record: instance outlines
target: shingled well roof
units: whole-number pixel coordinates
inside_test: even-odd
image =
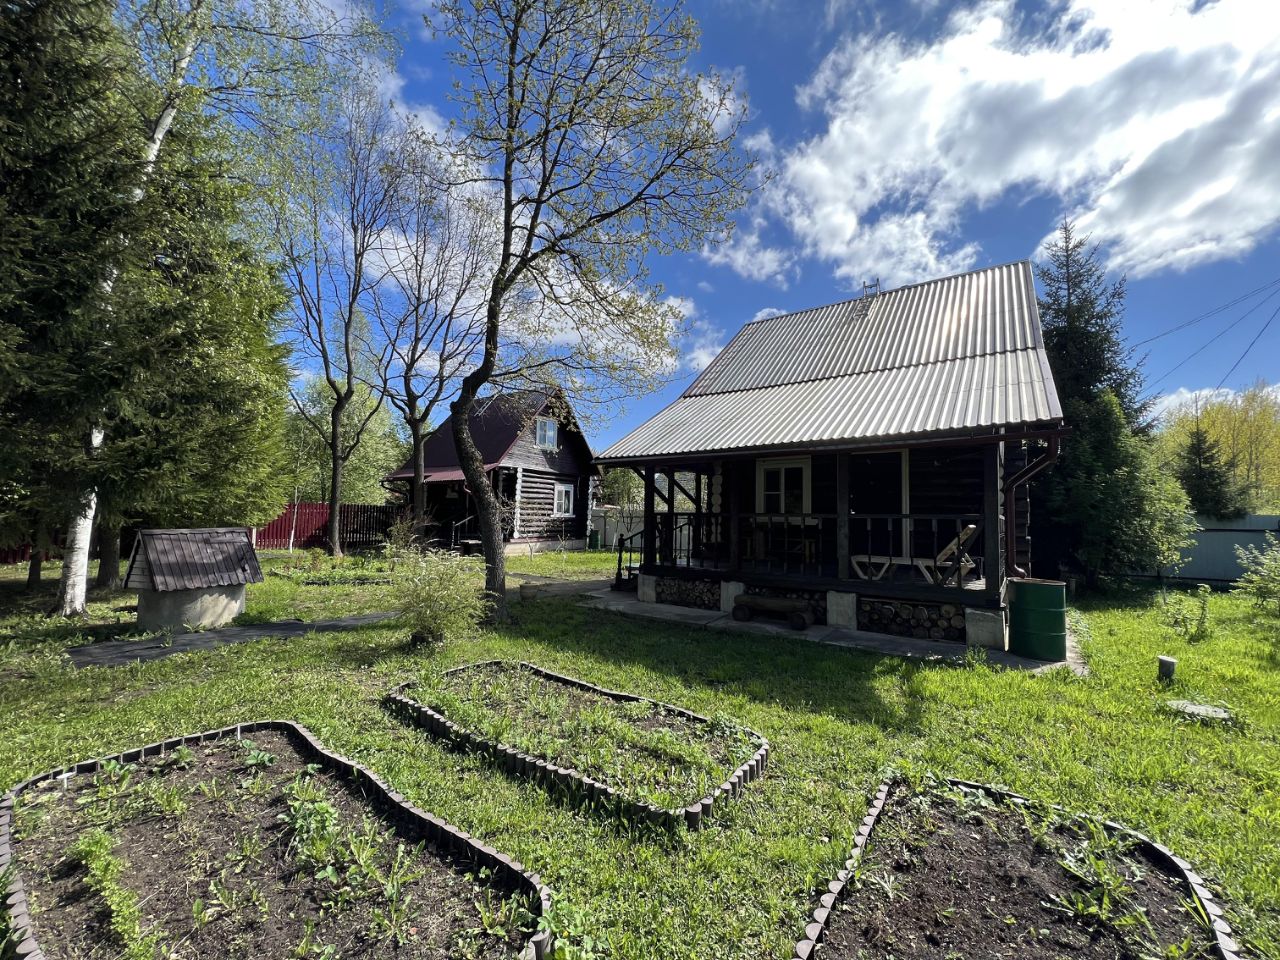
[[[747,323],[679,399],[605,451],[597,460],[603,462],[696,453],[779,448],[815,443],[878,442],[936,434],[971,433],[998,427],[1052,424],[1062,417],[1043,342],[1030,264],[1025,261],[984,269],[819,308]]]
[[[141,530],[131,556],[125,583],[127,589],[166,591],[184,590],[262,582],[263,576],[247,528],[204,528],[194,529]]]

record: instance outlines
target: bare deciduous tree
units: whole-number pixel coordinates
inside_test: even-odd
[[[495,380],[566,380],[576,388],[593,379],[640,391],[673,362],[672,336],[678,313],[647,280],[645,256],[693,250],[729,230],[729,216],[745,202],[751,165],[732,144],[746,110],[726,79],[692,73],[687,63],[697,44],[698,28],[680,4],[654,0],[447,0],[435,20],[455,45],[459,123],[482,185],[498,196],[498,247],[486,283],[484,344],[478,365],[467,373],[451,406],[457,453],[475,500],[496,618],[504,617],[505,574],[499,504],[470,431],[468,415],[479,393]],[[503,343],[548,344],[549,350],[503,355]],[[520,302],[538,305],[521,319]]]
[[[378,372],[380,388],[402,417],[411,436],[413,475],[410,489],[414,534],[420,537],[427,520],[424,450],[433,415],[456,394],[462,373],[475,363],[484,332],[483,284],[494,249],[494,220],[482,197],[449,187],[449,156],[421,132],[409,127],[404,138],[402,192],[393,211],[381,255],[387,264],[387,279],[374,293],[372,311],[378,333],[386,347]]]
[[[343,471],[384,400],[383,391],[376,391],[375,402],[355,408],[351,402],[361,388],[386,361],[387,343],[374,347],[369,316],[376,289],[387,279],[389,267],[381,252],[393,220],[403,176],[397,157],[404,133],[392,111],[371,90],[348,90],[326,121],[315,125],[296,154],[282,161],[289,164],[292,188],[274,207],[275,239],[292,297],[291,326],[297,353],[313,366],[327,389],[327,404],[322,417],[295,391],[294,406],[327,445],[330,457],[328,542],[331,555],[341,556],[340,511]]]

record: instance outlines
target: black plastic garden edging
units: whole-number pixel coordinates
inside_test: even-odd
[[[24,789],[52,779],[93,773],[109,762],[132,763],[147,757],[159,756],[184,746],[243,736],[258,731],[274,731],[287,736],[308,758],[328,771],[351,779],[397,828],[410,839],[424,841],[437,852],[456,856],[476,867],[489,870],[497,882],[516,894],[527,895],[535,906],[535,916],[546,916],[550,906],[550,892],[537,875],[529,872],[519,862],[491,848],[452,825],[412,805],[367,768],[328,751],[304,726],[288,721],[270,720],[245,723],[154,743],[107,757],[85,761],[34,776],[15,785],[0,800],[0,871],[14,863],[12,833],[15,802]],[[13,956],[22,960],[43,960],[44,955],[32,931],[27,896],[20,873],[15,871],[7,888],[4,905]],[[545,931],[533,935],[520,954],[521,960],[542,960],[551,956],[551,934]]]
[[[754,755],[712,793],[683,808],[666,809],[622,796],[619,791],[573,769],[561,767],[460,726],[441,713],[414,700],[404,693],[416,685],[412,681],[396,687],[385,699],[388,707],[420,728],[461,748],[488,756],[512,774],[551,787],[561,789],[590,803],[604,806],[636,819],[673,827],[700,828],[715,804],[738,794],[746,784],[760,777],[766,767],[770,746],[765,738],[751,730],[745,731],[759,745]],[[623,702],[644,702],[697,723],[710,723],[707,718],[678,707],[637,695],[606,689],[578,679],[557,674],[522,661],[489,660],[466,665],[443,672],[442,677],[492,665],[515,666],[547,679]]]
[[[1240,947],[1223,916],[1223,910],[1189,862],[1176,855],[1167,847],[1116,822],[1107,820],[1101,823],[1109,833],[1131,838],[1152,862],[1161,866],[1167,874],[1184,885],[1191,897],[1213,921],[1215,955],[1220,960],[1240,960]],[[793,960],[813,960],[815,949],[824,937],[832,908],[845,894],[849,880],[865,849],[872,831],[893,787],[891,782],[880,784],[866,815],[857,830],[852,851],[844,866],[829,884],[804,931],[804,937],[795,943]],[[1014,805],[1038,806],[1021,795],[993,786],[949,777],[945,782],[963,790],[984,793],[996,800]],[[1040,807],[1062,813],[1070,813],[1059,804]]]

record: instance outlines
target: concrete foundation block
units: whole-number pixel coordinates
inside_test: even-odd
[[[856,628],[857,624],[857,605],[858,599],[856,594],[842,591],[828,591],[826,601],[827,625]]]
[[[245,586],[240,584],[196,589],[169,591],[139,590],[138,625],[143,630],[181,630],[186,627],[209,628],[223,626],[245,610]]]
[[[725,613],[731,613],[738,597],[745,591],[745,584],[735,581],[722,581],[720,587],[720,610]]]
[[[657,603],[656,590],[656,577],[651,574],[639,573],[637,580],[637,598],[640,602],[653,603]]]
[[[967,645],[1003,650],[1008,650],[1008,630],[1006,609],[995,610],[976,608],[965,608],[965,625]]]

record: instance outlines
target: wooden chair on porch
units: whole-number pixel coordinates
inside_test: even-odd
[[[933,558],[914,558],[913,562],[927,580],[936,585],[942,586],[954,578],[954,585],[958,586],[962,584],[965,578],[977,565],[965,550],[967,546],[976,534],[978,529],[976,524],[967,524],[958,535]]]
[[[916,557],[898,557],[886,555],[859,554],[851,557],[851,563],[858,576],[865,580],[880,581],[891,570],[898,566],[915,567],[930,584],[941,586],[954,579],[954,584],[958,586],[977,565],[965,550],[978,531],[977,524],[968,524],[936,556]]]

